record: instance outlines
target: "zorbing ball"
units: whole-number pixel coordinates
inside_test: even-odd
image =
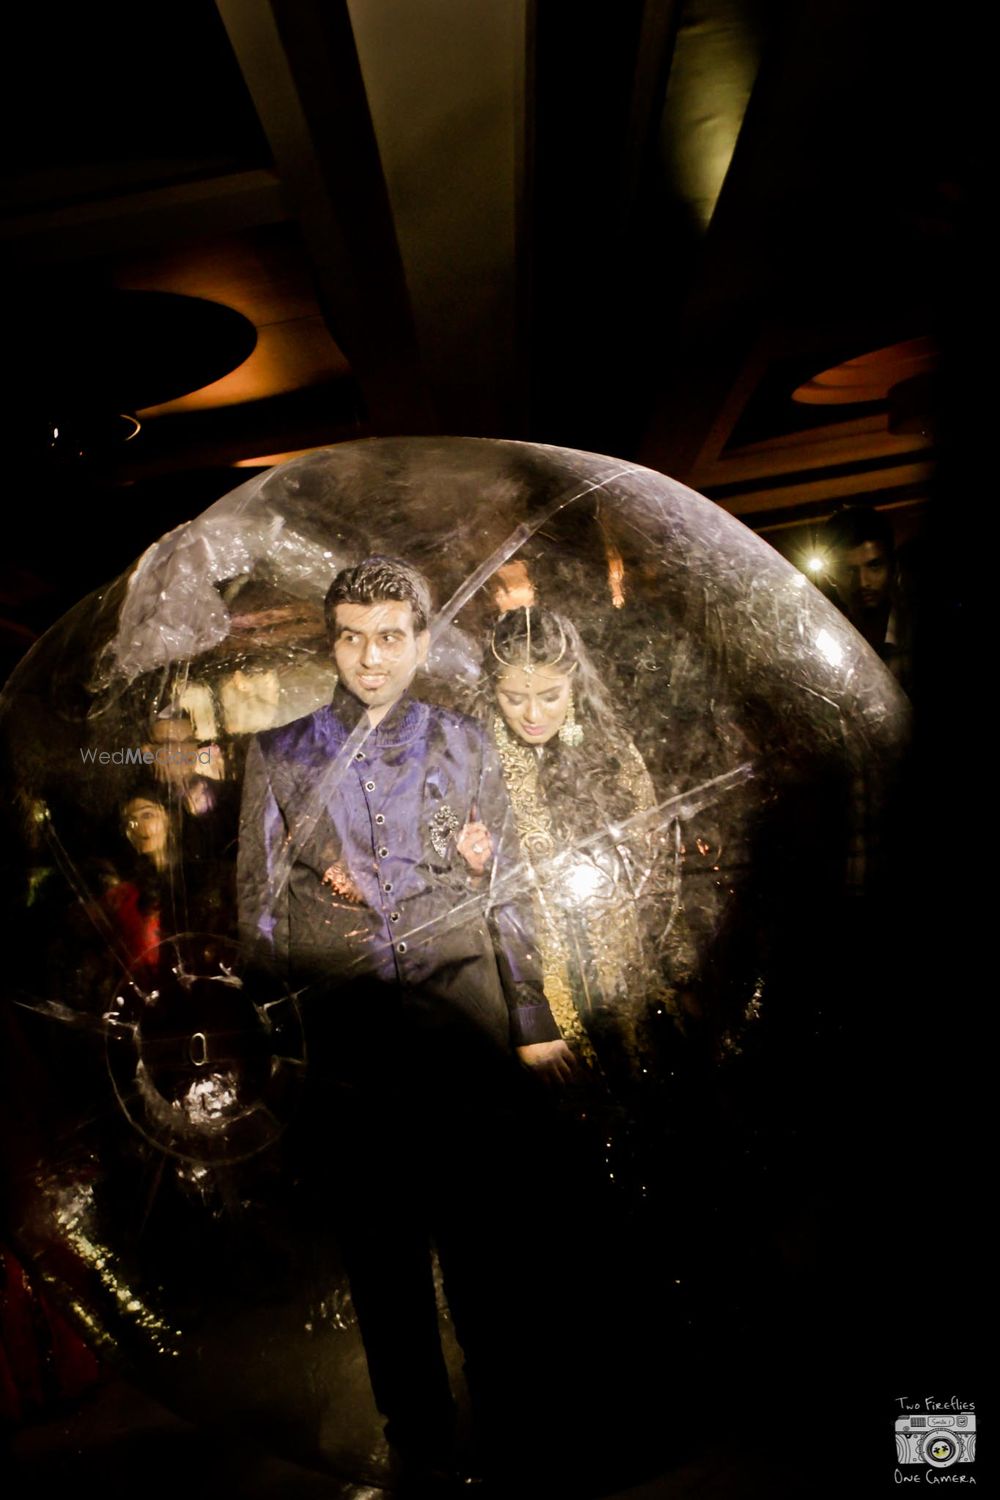
[[[746,1051],[788,1059],[821,1035],[836,987],[809,963],[844,926],[879,870],[878,821],[907,732],[907,703],[887,670],[834,607],[791,564],[714,504],[660,474],[611,458],[528,444],[460,438],[354,442],[304,456],[253,479],[151,547],[128,574],[81,603],[30,652],[3,693],[1,726],[7,773],[4,904],[13,916],[3,995],[15,1120],[5,1153],[14,1240],[101,1350],[122,1360],[182,1413],[251,1414],[258,1430],[361,1478],[380,1478],[385,1456],[346,1276],[335,1252],[285,1215],[286,1138],[309,1082],[308,1020],[292,987],[249,982],[238,940],[235,876],[242,769],[253,737],[329,703],[336,683],[322,612],[334,573],[374,553],[406,560],[427,576],[435,597],[431,652],[412,694],[475,716],[500,739],[521,850],[516,876],[534,910],[552,1006],[594,1087],[645,1122],[656,1119],[659,1076],[693,1045],[715,1066]],[[528,623],[547,611],[569,638],[576,731],[534,745],[505,719],[497,683],[525,643],[500,625],[519,611]]]

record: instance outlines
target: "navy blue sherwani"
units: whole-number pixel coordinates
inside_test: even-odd
[[[344,746],[365,710],[339,689],[331,705],[256,738],[248,754],[244,783],[239,853],[240,929],[251,949],[273,957],[295,983],[318,982],[334,999],[337,987],[366,979],[394,988],[432,1021],[465,1021],[505,1048],[559,1037],[542,990],[540,958],[533,940],[530,893],[521,887],[516,830],[496,752],[479,723],[464,715],[404,697],[344,760]],[[491,873],[474,878],[456,848],[457,832],[472,819],[489,828],[495,853]]]

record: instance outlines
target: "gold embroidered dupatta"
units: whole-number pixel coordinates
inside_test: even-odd
[[[542,959],[545,993],[562,1034],[584,1062],[599,1067],[587,1022],[611,1023],[633,1065],[639,1062],[639,1024],[655,991],[660,988],[644,959],[632,872],[636,852],[640,854],[644,836],[637,836],[634,850],[616,846],[610,839],[597,850],[560,848],[541,780],[542,752],[516,738],[498,714],[494,719],[494,732],[523,854],[531,866],[536,932]],[[655,806],[653,783],[637,750],[630,743],[628,762],[620,778],[637,814]]]

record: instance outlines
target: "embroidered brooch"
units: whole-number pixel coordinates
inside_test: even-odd
[[[438,855],[442,857],[446,856],[449,838],[460,826],[459,818],[447,803],[443,803],[431,818],[429,827],[431,843]]]

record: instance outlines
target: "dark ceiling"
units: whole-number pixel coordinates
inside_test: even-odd
[[[5,438],[9,485],[0,599],[7,664],[72,601],[119,571],[141,549],[265,463],[302,449],[373,433],[463,432],[561,443],[635,458],[694,485],[787,549],[838,502],[862,498],[889,508],[903,537],[919,530],[938,439],[936,384],[950,339],[946,290],[960,250],[968,182],[954,38],[919,7],[868,0],[622,0],[594,7],[526,0],[177,0],[158,8],[108,1],[97,7],[24,8],[4,20],[8,80],[0,105],[10,157],[0,193],[10,361]],[[857,383],[853,361],[882,350]]]

